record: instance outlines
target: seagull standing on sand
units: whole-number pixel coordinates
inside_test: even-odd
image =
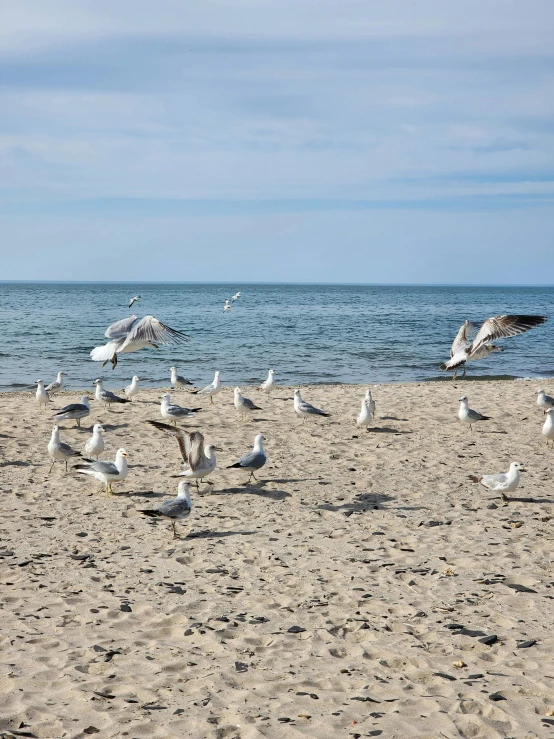
[[[121,404],[131,402],[126,398],[122,398],[116,395],[112,392],[104,389],[102,379],[96,379],[92,384],[96,386],[95,395],[96,400],[102,402],[109,407],[113,403],[117,403]]]
[[[50,400],[48,393],[45,388],[43,379],[36,380],[37,388],[36,395],[36,399],[39,404],[44,409]]]
[[[261,433],[255,436],[253,451],[245,455],[234,464],[227,467],[227,469],[240,469],[251,474],[245,484],[248,484],[252,478],[257,481],[254,473],[265,465],[267,460],[267,456],[263,448],[263,442],[265,438]]]
[[[210,395],[210,401],[213,405],[213,396],[217,394],[221,391],[220,371],[216,371],[212,383],[200,390],[194,391],[193,390],[193,394]]]
[[[84,451],[87,456],[95,456],[98,461],[100,455],[104,450],[104,440],[102,436],[103,426],[97,423],[93,427],[92,436],[85,442]]]
[[[260,389],[269,395],[270,395],[272,391],[278,385],[275,381],[275,373],[273,369],[270,369],[268,373],[267,379],[261,384]]]
[[[115,482],[121,482],[125,480],[128,474],[127,459],[127,454],[124,448],[119,448],[116,454],[115,462],[111,462],[99,461],[87,464],[81,464],[73,466],[77,473],[92,476],[105,486],[106,495],[113,494],[112,485]]]
[[[329,417],[331,415],[315,407],[302,399],[301,394],[299,389],[294,389],[294,410],[297,416],[301,417],[305,423],[305,418],[317,416]]]
[[[479,421],[483,421],[490,420],[490,417],[481,414],[469,408],[467,395],[459,398],[460,404],[458,415],[459,419],[462,423],[468,424],[471,431],[473,424]]]
[[[365,396],[361,403],[361,409],[356,421],[356,424],[361,427],[366,427],[367,430],[369,430],[369,426],[373,420],[373,416],[370,407],[369,402]]]
[[[162,431],[176,437],[183,461],[187,468],[177,476],[182,476],[196,480],[197,490],[199,486],[198,482],[209,476],[216,469],[216,458],[215,453],[217,449],[215,445],[205,445],[204,440],[204,436],[199,432],[194,432],[190,433],[183,430],[174,428],[166,424],[154,421],[148,421],[149,424]]]
[[[169,368],[171,375],[171,384],[175,389],[184,387],[188,385],[192,385],[193,383],[184,377],[177,374],[177,370],[174,366]]]
[[[547,447],[548,445],[548,441],[551,440],[554,447],[554,408],[549,408],[546,412],[546,419],[543,425],[542,430],[542,434],[545,438]]]
[[[481,359],[493,352],[503,351],[503,349],[494,345],[492,341],[521,334],[543,323],[547,317],[535,315],[502,315],[489,318],[483,323],[473,323],[466,320],[459,330],[455,338],[450,351],[450,360],[440,365],[440,369],[444,371],[454,370],[453,380],[456,379],[458,367],[464,366],[462,380],[466,374],[466,362]]]
[[[138,296],[135,296],[130,299],[128,307],[131,308],[135,302],[136,303],[139,300],[141,296],[140,295],[136,295]]]
[[[187,341],[189,337],[183,333],[175,330],[164,324],[152,316],[146,316],[139,320],[136,314],[112,324],[106,331],[105,336],[112,340],[105,345],[94,348],[90,354],[93,361],[101,361],[104,367],[111,360],[113,370],[117,366],[117,354],[135,352],[149,346],[157,347],[162,345]]]
[[[163,517],[171,520],[173,534],[173,538],[177,538],[176,527],[176,521],[181,520],[188,517],[192,510],[192,505],[190,497],[190,488],[189,483],[185,481],[180,481],[178,487],[177,498],[165,502],[153,509],[139,509],[139,513],[151,517]]]
[[[127,398],[130,400],[138,394],[140,389],[138,385],[139,381],[138,375],[133,376],[130,384],[124,388],[124,392]]]
[[[55,392],[63,390],[64,386],[64,377],[66,373],[62,371],[58,372],[56,380],[48,385],[45,389],[49,392],[55,393]]]
[[[234,387],[234,404],[236,409],[241,415],[244,420],[249,413],[256,410],[263,410],[257,406],[249,399],[242,395],[239,387]]]
[[[161,403],[160,410],[162,418],[172,421],[176,425],[177,419],[192,418],[194,413],[202,409],[198,408],[190,409],[171,403],[170,396],[167,392],[161,396]]]
[[[546,395],[545,390],[539,390],[537,398],[537,404],[541,409],[546,410],[554,407],[554,399],[550,396]]]
[[[80,423],[81,419],[87,417],[90,413],[90,405],[87,395],[82,395],[79,403],[70,404],[55,412],[55,420],[58,422],[65,420],[75,420],[78,427],[80,427]]]
[[[481,477],[470,475],[470,479],[474,482],[478,482],[491,491],[500,492],[503,500],[507,500],[506,493],[514,491],[518,487],[520,479],[520,471],[524,471],[523,466],[517,462],[512,462],[507,473],[494,474],[490,475],[485,475]]]
[[[56,461],[61,461],[65,462],[65,470],[67,473],[67,460],[72,457],[77,456],[81,456],[81,453],[60,440],[59,427],[54,424],[52,431],[51,438],[48,445],[48,452],[53,461],[48,472],[49,475]]]
[[[370,389],[368,388],[365,395],[365,400],[368,402],[368,406],[370,411],[374,416],[376,413],[376,404],[372,397],[372,394]]]

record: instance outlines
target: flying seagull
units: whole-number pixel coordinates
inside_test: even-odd
[[[161,422],[148,420],[147,423],[164,432],[176,437],[183,461],[187,468],[177,476],[182,476],[196,480],[197,489],[199,487],[198,482],[209,476],[215,470],[216,464],[215,451],[218,449],[213,445],[205,445],[204,440],[204,436],[199,432],[188,432]]]
[[[117,322],[108,327],[104,335],[111,340],[107,344],[94,348],[90,354],[93,361],[101,361],[104,367],[111,360],[113,370],[117,366],[117,354],[135,352],[149,346],[157,347],[161,345],[183,342],[189,339],[187,335],[164,324],[152,316],[146,316],[141,319],[134,315]]]
[[[183,519],[189,516],[192,510],[192,505],[190,497],[190,488],[189,483],[185,481],[181,481],[178,486],[178,493],[176,498],[171,500],[165,501],[153,509],[139,509],[139,512],[149,517],[163,517],[171,520],[173,534],[173,538],[177,538],[176,527],[176,521]]]
[[[136,295],[130,299],[129,306],[127,307],[131,308],[133,305],[135,303],[139,300],[141,296],[140,295]]]
[[[466,362],[481,359],[487,356],[491,353],[504,350],[491,342],[495,340],[515,336],[525,332],[545,322],[546,316],[530,315],[502,315],[489,318],[483,323],[474,323],[466,320],[459,330],[455,338],[450,351],[450,360],[440,365],[440,369],[444,371],[454,370],[453,379],[456,379],[458,368],[464,366],[462,380],[466,374]]]

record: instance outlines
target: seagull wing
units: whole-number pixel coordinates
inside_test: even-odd
[[[525,332],[545,322],[546,317],[534,315],[502,315],[489,318],[483,324],[472,343],[470,355],[476,352],[481,346],[494,340],[514,336]]]
[[[189,434],[191,447],[188,460],[191,470],[195,471],[208,466],[209,464],[204,452],[204,436],[199,432],[194,432]]]
[[[153,344],[164,344],[184,342],[190,338],[187,335],[171,328],[152,316],[145,316],[133,325],[124,343],[124,347],[137,343],[149,342]]]
[[[162,422],[149,420],[146,422],[159,430],[174,436],[177,440],[183,461],[188,464],[192,446],[191,441],[191,434],[183,430]]]
[[[461,350],[469,349],[472,339],[482,326],[482,323],[474,323],[466,320],[459,330],[455,338],[450,351],[451,358]]]
[[[253,410],[261,410],[260,406],[255,405],[253,401],[243,396],[242,400],[244,404],[248,409]]]
[[[135,323],[138,319],[137,315],[133,315],[116,322],[109,326],[105,333],[105,337],[112,339],[120,339],[125,338]]]

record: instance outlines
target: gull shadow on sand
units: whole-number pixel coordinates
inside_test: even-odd
[[[113,493],[116,495],[120,494],[124,495],[128,497],[140,497],[152,499],[157,498],[165,498],[169,497],[173,494],[168,492],[168,493],[149,491],[131,491],[124,493]]]
[[[213,495],[241,494],[245,493],[275,500],[282,500],[291,496],[291,494],[283,490],[262,490],[263,486],[267,484],[266,481],[261,481],[257,483],[244,484],[240,487],[227,488],[216,493]]]
[[[316,506],[316,510],[325,510],[337,512],[341,511],[346,513],[351,512],[362,512],[378,508],[383,504],[395,500],[390,496],[377,493],[360,493],[355,495],[351,501],[335,505],[326,503]]]
[[[98,422],[101,423],[103,427],[105,432],[109,432],[118,430],[122,428],[128,428],[130,424],[126,423],[116,424],[102,423],[102,420]]]
[[[523,497],[518,497],[506,496],[505,502],[510,503],[524,503],[547,504],[554,504],[554,499],[545,498]]]
[[[10,461],[0,462],[0,468],[12,466],[17,467],[44,466],[41,464],[27,461],[19,460]]]
[[[389,427],[371,427],[367,429],[369,433],[383,433],[399,435],[405,435],[413,433],[408,431],[402,431],[395,428]]]
[[[382,416],[378,419],[381,420],[389,420],[406,422],[410,419],[396,417],[394,416]]]
[[[237,531],[210,531],[192,532],[185,538],[190,539],[202,539],[223,538],[233,536],[249,536],[255,534],[259,532],[253,531]]]

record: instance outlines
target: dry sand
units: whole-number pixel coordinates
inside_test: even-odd
[[[172,540],[168,521],[152,521],[136,512],[176,493],[179,456],[176,443],[143,422],[159,418],[159,390],[143,391],[132,404],[107,411],[96,401],[81,431],[66,421],[61,438],[82,449],[93,422],[105,424],[106,460],[122,445],[129,451],[130,474],[109,499],[94,480],[65,472],[59,463],[48,477],[47,445],[52,424],[50,414],[39,411],[33,395],[16,393],[0,395],[1,568],[2,572],[0,735],[48,737],[213,738],[376,737],[404,739],[414,737],[554,737],[554,709],[552,532],[554,451],[545,447],[540,432],[543,416],[535,404],[536,381],[380,385],[374,391],[379,416],[369,434],[353,426],[365,388],[354,386],[308,387],[302,396],[333,415],[305,425],[293,415],[291,388],[279,388],[272,401],[250,387],[246,394],[265,408],[246,423],[239,422],[228,387],[214,401],[174,391],[173,401],[203,406],[196,427],[225,451],[219,453],[213,493],[193,491],[194,514],[180,530],[188,537]],[[513,459],[525,463],[524,481],[507,505],[467,476],[504,471]],[[224,468],[248,450],[260,430],[267,438],[268,462],[257,485],[242,487],[246,474]],[[457,421],[458,397],[468,393],[472,407],[494,418],[471,433]],[[58,396],[53,408],[79,398],[78,391]]]

